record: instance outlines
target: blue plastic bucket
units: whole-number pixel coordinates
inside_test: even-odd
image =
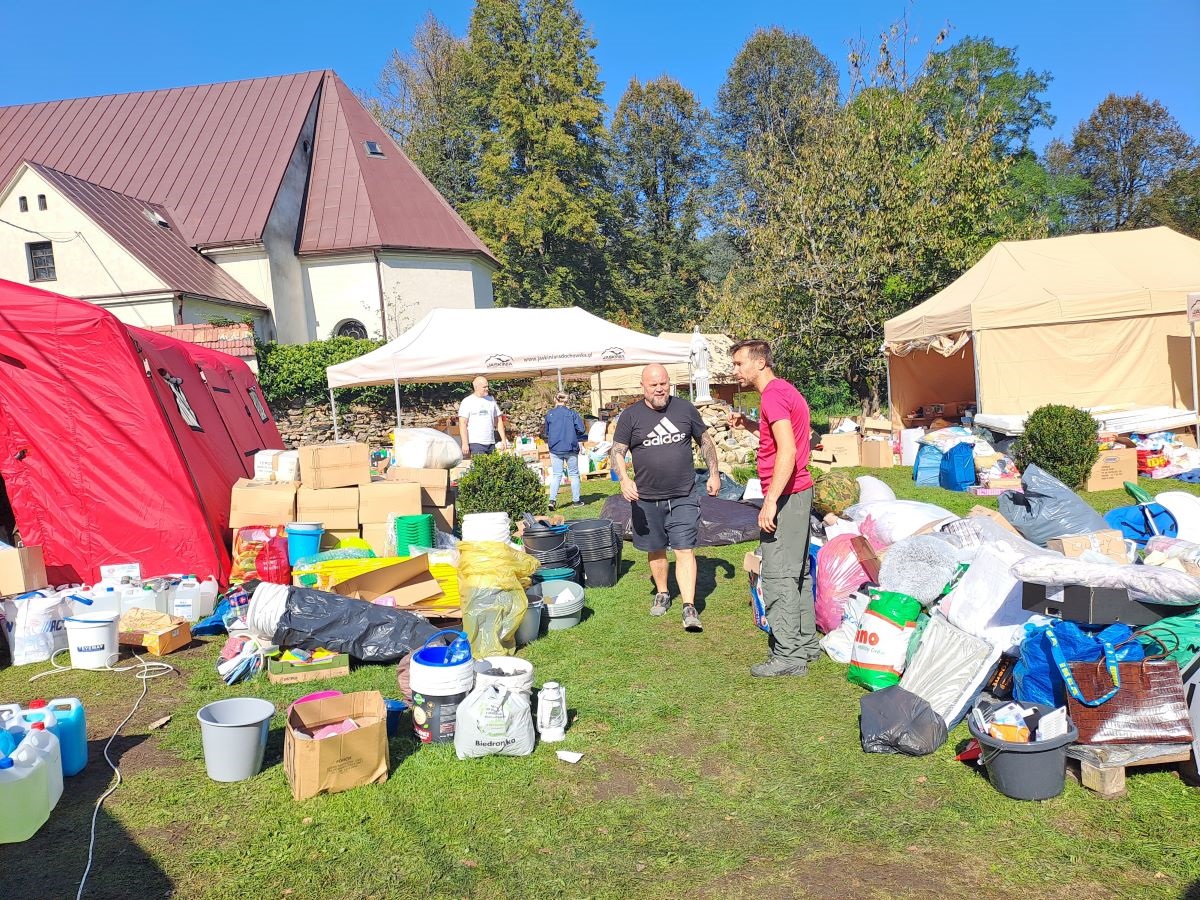
[[[290,524],[286,529],[288,541],[289,564],[294,565],[302,558],[319,553],[321,541],[324,533],[324,528],[313,530],[309,528],[294,529]]]

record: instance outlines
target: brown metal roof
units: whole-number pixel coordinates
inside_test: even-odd
[[[231,325],[206,325],[190,324],[167,326],[154,326],[147,330],[165,334],[169,336],[211,349],[223,352],[243,360],[254,359],[255,351],[253,331],[249,325],[239,323]]]
[[[172,89],[0,107],[0,185],[8,182],[22,161],[31,161],[128,197],[156,203],[170,211],[187,243],[197,248],[259,241],[312,102],[321,98],[299,247],[302,253],[391,248],[480,254],[495,261],[487,248],[405,156],[333,71],[321,71]],[[378,141],[387,158],[367,158],[364,140]]]
[[[266,306],[216,264],[189,246],[180,234],[165,207],[112,191],[37,163],[29,163],[30,167],[53,185],[85,214],[143,263],[173,291],[229,302],[264,310]],[[148,212],[156,213],[167,222],[166,226],[153,221]]]
[[[322,71],[207,85],[23,105],[0,108],[0,183],[6,183],[23,160],[33,161],[116,192],[160,204],[172,211],[189,245],[198,246],[259,240],[303,123],[321,83]]]
[[[367,248],[388,248],[478,253],[495,262],[489,250],[397,146],[336,74],[326,71],[317,121],[315,143],[300,249],[301,254]],[[368,156],[364,142],[375,141],[384,153],[383,158]]]

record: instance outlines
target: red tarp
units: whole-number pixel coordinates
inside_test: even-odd
[[[252,472],[254,451],[284,447],[267,407],[259,414],[252,391],[263,398],[252,371],[239,359],[162,335],[127,326],[101,307],[0,279],[0,470],[24,544],[42,546],[51,583],[95,582],[102,564],[136,561],[146,576],[178,572],[217,576],[224,585],[229,574],[229,495],[233,481]]]

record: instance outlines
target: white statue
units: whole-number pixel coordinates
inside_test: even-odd
[[[694,403],[709,403],[713,401],[710,391],[709,381],[710,377],[708,369],[710,358],[710,350],[707,342],[696,325],[690,344],[690,358],[689,362],[693,387],[692,394]]]

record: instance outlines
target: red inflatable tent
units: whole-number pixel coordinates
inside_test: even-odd
[[[226,584],[230,567],[228,529],[230,488],[236,479],[252,474],[254,452],[284,445],[253,374],[242,361],[222,353],[126,325],[99,306],[0,279],[0,473],[24,544],[42,546],[51,583],[91,582],[99,578],[99,565],[138,561],[145,576],[181,572],[215,576]]]

